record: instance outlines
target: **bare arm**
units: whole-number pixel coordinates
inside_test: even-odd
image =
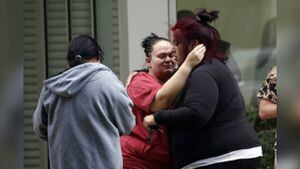
[[[185,85],[190,73],[191,73],[192,69],[202,61],[206,49],[204,48],[206,47],[201,44],[197,46],[189,53],[189,54],[183,63],[179,68],[175,74],[167,81],[157,93],[155,98],[151,105],[150,109],[153,113],[154,112],[164,109],[170,106],[170,105],[176,98]]]
[[[259,115],[262,120],[270,119],[278,117],[277,116],[277,104],[265,99],[261,98],[259,104]]]

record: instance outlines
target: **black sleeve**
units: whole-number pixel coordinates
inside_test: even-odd
[[[218,103],[218,89],[217,84],[213,76],[208,72],[204,70],[195,70],[191,75],[187,83],[186,89],[186,93],[185,97],[183,101],[183,106],[176,109],[164,110],[158,112],[154,114],[155,120],[158,124],[163,124],[177,128],[192,128],[199,127],[203,126],[209,122],[215,110]]]

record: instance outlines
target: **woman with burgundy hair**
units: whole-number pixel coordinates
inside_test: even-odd
[[[171,150],[173,157],[175,169],[193,169],[197,168],[206,169],[253,169],[257,168],[262,155],[262,151],[257,134],[250,125],[246,115],[244,100],[237,83],[232,73],[224,62],[227,59],[226,54],[220,51],[220,36],[217,30],[209,24],[211,22],[218,18],[218,11],[213,11],[209,12],[204,9],[200,9],[197,13],[197,18],[187,17],[178,20],[172,29],[173,44],[175,47],[177,58],[179,64],[183,63],[188,53],[196,46],[200,44],[204,44],[206,48],[203,61],[193,70],[180,96],[175,104],[175,109],[163,110],[144,118],[144,126],[147,127],[154,125],[166,125],[172,128],[171,143]]]

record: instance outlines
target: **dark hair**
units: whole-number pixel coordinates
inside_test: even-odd
[[[150,35],[143,39],[143,40],[141,44],[141,45],[144,49],[145,54],[148,58],[149,57],[151,52],[152,52],[152,48],[154,44],[155,44],[159,41],[164,40],[170,42],[168,39],[161,37],[160,37],[153,33],[150,34],[152,35]]]
[[[177,12],[177,18],[178,20],[185,17],[190,17],[195,18],[196,17],[195,13],[189,10],[181,10]]]
[[[103,60],[103,52],[99,45],[95,39],[87,35],[80,35],[70,41],[68,49],[67,59],[70,67],[72,67],[85,63],[87,59],[88,60],[94,58],[96,58],[101,61]]]
[[[192,40],[196,39],[198,40],[206,46],[205,58],[207,59],[216,58],[222,60],[226,60],[227,56],[221,51],[219,46],[220,44],[220,37],[219,33],[215,28],[208,24],[218,18],[218,11],[213,11],[209,12],[205,9],[198,9],[196,13],[196,17],[194,18],[190,17],[186,17],[182,18],[179,20],[177,22],[171,29],[176,37],[180,40],[181,44],[182,42],[184,47],[186,57],[189,51],[188,46]]]
[[[220,49],[220,51],[227,52],[229,51],[231,44],[229,42],[222,40],[221,40],[219,45]]]

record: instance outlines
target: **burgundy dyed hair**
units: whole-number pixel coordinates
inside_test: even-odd
[[[220,49],[220,37],[219,33],[215,28],[208,24],[218,18],[218,11],[213,11],[209,12],[205,9],[199,9],[197,13],[196,11],[196,16],[195,18],[189,17],[184,17],[177,21],[177,22],[171,29],[173,33],[174,37],[176,37],[179,41],[179,43],[183,43],[184,52],[186,57],[190,51],[189,52],[188,46],[192,41],[192,40],[196,39],[198,40],[206,46],[205,59],[209,59],[216,58],[223,61],[227,59],[227,58],[226,54],[222,51]]]

